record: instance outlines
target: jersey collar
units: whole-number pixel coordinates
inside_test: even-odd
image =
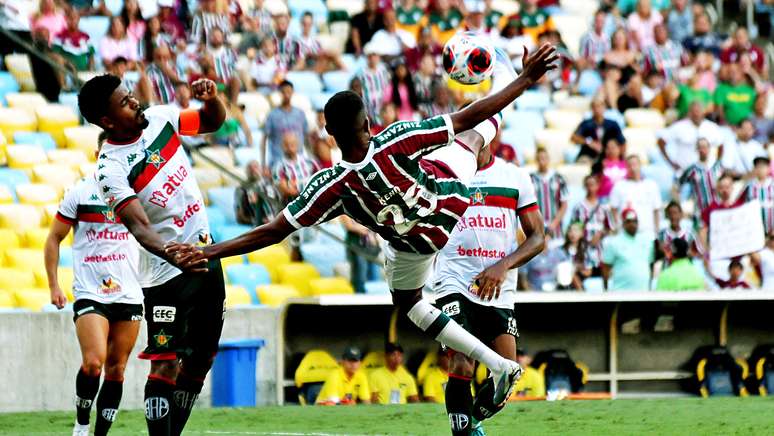
[[[369,147],[366,155],[361,162],[356,163],[352,163],[342,159],[338,164],[344,168],[353,170],[357,170],[361,169],[371,162],[374,152],[374,148],[373,141],[369,141]]]

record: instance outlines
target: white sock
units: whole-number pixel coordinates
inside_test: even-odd
[[[489,368],[499,372],[505,369],[505,359],[496,353],[442,312],[424,300],[420,300],[408,312],[409,319],[422,330],[430,334],[438,341],[463,354],[484,364]]]
[[[501,113],[497,113],[492,117],[480,123],[472,129],[479,134],[483,139],[483,147],[489,145],[496,135],[498,130],[502,123],[502,117]]]

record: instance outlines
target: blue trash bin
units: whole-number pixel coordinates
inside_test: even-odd
[[[265,345],[265,341],[261,339],[224,340],[219,346],[219,352],[216,356],[212,371],[212,407],[254,407],[256,403],[256,372],[257,352]]]

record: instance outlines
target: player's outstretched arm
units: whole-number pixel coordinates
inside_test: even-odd
[[[493,116],[514,102],[514,100],[526,90],[535,84],[546,72],[556,68],[555,63],[558,59],[555,48],[549,44],[544,44],[534,53],[530,55],[525,46],[523,61],[523,69],[521,75],[500,91],[478,100],[461,110],[450,115],[454,131],[461,132],[471,129],[477,125]]]
[[[199,109],[199,113],[201,125],[199,129],[200,134],[212,133],[218,130],[226,119],[226,109],[224,104],[217,95],[217,89],[216,85],[212,80],[206,79],[200,79],[192,83],[191,88],[193,97],[204,102],[203,106]]]

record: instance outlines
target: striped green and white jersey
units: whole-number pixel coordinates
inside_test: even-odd
[[[716,182],[724,170],[719,159],[718,161],[711,165],[701,162],[696,162],[688,167],[680,177],[678,181],[680,185],[689,184],[693,195],[696,210],[698,215],[712,203],[716,198]]]
[[[450,168],[442,162],[421,158],[427,154],[454,141],[454,131],[448,114],[420,121],[400,121],[392,124],[379,134],[371,139],[366,157],[359,163],[342,162],[313,175],[305,189],[282,213],[295,228],[320,224],[344,214],[377,233],[399,251],[423,254],[433,254],[445,245],[454,227],[468,207],[468,189],[456,177]]]

